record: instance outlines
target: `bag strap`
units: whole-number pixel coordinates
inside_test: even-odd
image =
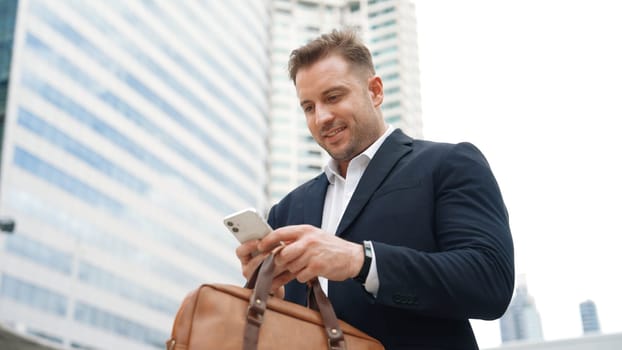
[[[256,279],[251,278],[254,285],[254,289],[249,301],[249,305],[247,311],[247,320],[244,333],[244,350],[256,350],[258,342],[259,332],[267,305],[267,301],[273,278],[274,266],[274,256],[280,251],[277,247],[264,261],[259,269]],[[313,298],[316,302],[323,321],[327,336],[328,350],[346,350],[345,339],[332,305],[330,301],[324,293],[321,288],[318,280],[315,278],[308,282],[313,290]],[[250,285],[250,281],[246,285]]]
[[[317,277],[308,282],[313,292],[312,304],[318,308],[323,320],[325,328],[327,333],[329,346],[329,350],[345,350],[346,348],[344,335],[339,325],[338,320],[331,302],[321,288],[319,281]]]
[[[254,271],[250,278],[247,281],[244,286],[244,288],[250,289],[254,289],[259,271],[263,263],[261,263]]]

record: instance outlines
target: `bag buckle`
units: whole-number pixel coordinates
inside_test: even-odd
[[[328,340],[329,349],[333,350],[334,349],[342,349],[341,343],[346,340],[343,333],[341,329],[333,328],[326,328],[327,333],[328,337],[327,342]]]
[[[253,302],[249,304],[247,312],[247,320],[257,326],[261,325],[263,321],[263,316],[265,312],[266,308],[266,303],[257,297]]]

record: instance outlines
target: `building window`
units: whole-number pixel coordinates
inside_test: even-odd
[[[74,319],[77,321],[127,338],[161,348],[168,336],[164,333],[123,317],[116,315],[81,302],[77,302],[74,313]]]
[[[7,238],[5,246],[6,251],[22,256],[40,265],[57,271],[68,276],[71,271],[72,259],[70,255],[62,252],[37,241],[33,240],[22,234],[18,234],[16,235],[12,235]]]
[[[380,11],[370,12],[369,14],[369,18],[372,18],[389,13],[391,13],[395,11],[395,7],[391,6],[392,7],[388,7]]]
[[[45,312],[59,316],[63,316],[67,313],[68,301],[66,297],[58,293],[25,281],[18,278],[7,275],[2,275],[0,290],[0,294],[19,303],[27,305]]]
[[[372,30],[382,28],[391,26],[396,24],[398,22],[394,19],[392,19],[390,20],[384,21],[377,24],[371,26],[371,28]]]

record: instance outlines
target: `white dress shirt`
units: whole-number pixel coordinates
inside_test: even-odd
[[[337,163],[334,159],[330,159],[324,170],[329,182],[325,198],[321,228],[330,233],[335,234],[347,206],[355,190],[369,163],[385,140],[393,131],[394,127],[389,125],[385,133],[372,144],[364,151],[352,159],[349,163],[345,178],[340,175]],[[376,297],[379,287],[379,280],[375,260],[375,256],[372,243],[372,260],[369,273],[364,284],[365,289]],[[328,283],[327,279],[323,277],[319,277],[320,284],[325,293],[328,295]]]

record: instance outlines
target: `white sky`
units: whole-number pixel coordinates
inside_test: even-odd
[[[534,296],[542,321],[545,340],[577,337],[582,335],[579,303],[589,298],[596,303],[603,333],[622,332],[622,275],[618,270],[622,265],[622,247],[620,243],[622,208],[618,201],[622,198],[622,139],[620,135],[622,116],[622,1],[590,0],[577,1],[569,0],[476,0],[415,0],[417,7],[424,135],[427,139],[452,142],[470,141],[480,148],[488,158],[502,190],[510,215],[515,247],[516,272],[525,273],[530,293]],[[498,346],[501,342],[498,322],[475,321],[473,325],[481,348]]]

